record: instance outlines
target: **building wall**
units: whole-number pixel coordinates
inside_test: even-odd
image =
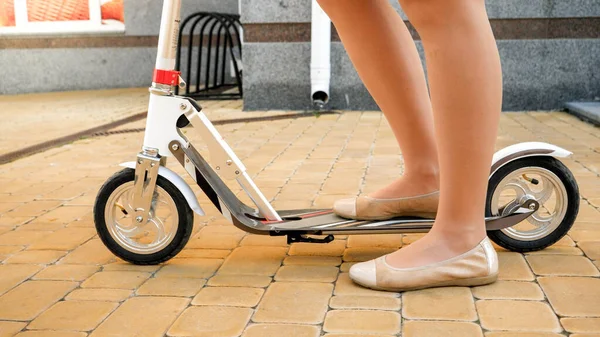
[[[600,96],[600,2],[596,0],[487,0],[487,9],[497,38],[503,66],[504,82],[504,110],[558,109],[567,101],[583,99],[594,99]],[[244,64],[244,105],[246,110],[273,109],[312,109],[310,93],[310,0],[242,0],[242,21],[245,25]],[[362,84],[337,36],[333,33],[332,52],[332,74],[329,109],[377,109],[376,105]],[[413,31],[419,51],[423,57],[422,47],[417,35]],[[406,17],[401,11],[395,0],[391,1],[406,21]]]
[[[162,6],[162,0],[125,0],[125,20],[126,30],[125,34],[114,36],[93,35],[72,37],[65,36],[57,37],[27,37],[9,38],[0,36],[0,66],[3,75],[0,84],[0,94],[14,94],[39,92],[149,86],[151,82],[154,67]],[[182,18],[198,11],[212,11],[238,14],[238,0],[182,0]]]

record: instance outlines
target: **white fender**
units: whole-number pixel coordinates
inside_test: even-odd
[[[540,142],[523,142],[525,143],[520,143],[509,146],[498,151],[493,155],[492,168],[490,176],[494,174],[499,168],[517,159],[534,156],[550,156],[560,158],[566,158],[572,155],[572,152],[557,146],[548,143]]]
[[[178,174],[167,168],[163,166],[159,166],[159,175],[170,181],[171,183],[175,185],[182,194],[188,203],[191,209],[200,216],[204,216],[205,214],[198,201],[194,193],[190,187]],[[119,166],[135,169],[136,165],[136,162],[132,161],[130,162],[123,163]]]

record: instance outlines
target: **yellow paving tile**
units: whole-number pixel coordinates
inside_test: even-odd
[[[86,279],[98,271],[101,268],[97,266],[73,265],[52,265],[45,268],[34,276],[33,279],[40,280],[57,280],[78,281],[82,281]]]
[[[346,240],[335,240],[327,244],[305,243],[296,243],[292,244],[288,255],[318,256],[342,256],[346,245]]]
[[[14,230],[0,235],[0,245],[7,245],[11,246],[18,245],[29,245],[43,239],[52,233],[48,231],[32,231],[18,230]]]
[[[507,299],[530,300],[535,300],[539,301],[544,299],[544,295],[540,288],[537,284],[530,282],[508,281],[497,281],[491,284],[472,288],[472,292],[475,297],[481,299]]]
[[[590,318],[562,318],[560,321],[565,330],[574,333],[600,333],[600,318],[588,317]]]
[[[231,250],[217,249],[183,249],[175,258],[210,258],[223,259],[227,257],[231,252]]]
[[[475,337],[479,336],[484,337],[480,326],[474,323],[462,322],[452,322],[430,321],[404,321],[402,329],[402,336],[409,337],[439,337],[443,336],[452,337]]]
[[[293,282],[276,282],[269,287],[257,308],[253,317],[253,321],[259,323],[284,323],[317,324],[323,322],[328,306],[329,299],[331,295],[333,286],[326,283],[313,283],[305,282],[301,283]]]
[[[228,287],[206,287],[199,291],[192,301],[192,305],[224,306],[245,307],[255,307],[259,302],[265,290],[261,288]]]
[[[289,256],[284,259],[283,264],[286,265],[304,265],[311,266],[309,265],[320,266],[338,266],[342,263],[340,257],[318,256]]]
[[[278,247],[256,247],[246,246],[242,247],[236,248],[225,261],[219,271],[219,274],[252,275],[260,275],[269,276],[274,275],[277,270],[280,266],[287,250],[286,248]]]
[[[266,276],[244,275],[223,275],[217,274],[209,279],[207,284],[210,286],[238,287],[251,287],[264,288],[268,286],[272,281],[271,277]]]
[[[320,333],[320,329],[316,326],[306,325],[291,325],[261,324],[252,324],[246,329],[242,335],[242,337],[279,337],[283,336],[298,337],[319,337]]]
[[[582,277],[542,277],[537,280],[541,286],[556,314],[563,316],[600,316],[600,301],[590,299],[600,299],[600,279],[596,278]]]
[[[33,275],[37,272],[43,268],[35,265],[0,265],[0,294],[2,294],[24,281]]]
[[[534,256],[527,256],[527,260],[531,266],[534,273],[538,275],[551,275],[574,276],[600,276],[600,273],[590,260],[582,256],[566,256],[544,255],[538,255]]]
[[[27,324],[22,322],[21,322],[0,321],[0,337],[11,337],[15,335],[24,328]]]
[[[229,337],[234,337],[239,336],[250,319],[252,312],[250,308],[216,307],[204,306],[202,307],[190,307],[182,314],[168,331],[168,336],[185,336],[208,337],[218,336]]]
[[[385,311],[348,310],[347,310],[333,310],[328,312],[322,329],[327,332],[350,333],[366,333],[389,334],[396,334],[400,332],[400,326],[401,318],[399,314],[395,312]]]
[[[86,288],[80,288],[82,289],[77,289],[68,294],[64,299],[71,301],[94,301],[117,302],[121,302],[129,298],[133,291],[132,290],[116,289],[108,289]]]
[[[399,311],[401,304],[401,300],[398,298],[378,296],[335,296],[331,298],[329,306],[334,309],[358,309],[381,310],[386,310]]]
[[[507,280],[530,281],[534,280],[534,275],[531,271],[524,258],[521,254],[512,252],[498,252],[499,262],[499,272],[498,279],[503,280]]]
[[[28,281],[5,293],[0,298],[0,319],[26,321],[32,319],[62,298],[69,292],[77,286],[77,283],[64,281]]]
[[[14,337],[86,337],[87,334],[82,332],[66,331],[52,331],[46,330],[44,331],[27,331],[19,333]]]
[[[214,274],[217,269],[221,266],[223,260],[219,259],[178,259],[170,261],[157,272],[156,276],[159,277],[188,278],[208,278]]]
[[[118,303],[93,301],[63,301],[56,304],[41,314],[28,325],[28,329],[35,330],[64,330],[87,331],[92,330],[100,324],[118,305]]]
[[[160,278],[152,278],[147,280],[136,292],[138,295],[157,296],[179,296],[190,297],[196,295],[205,284],[207,282],[202,279],[186,278],[158,277]]]
[[[11,264],[50,264],[56,261],[65,255],[67,252],[64,251],[47,250],[43,251],[22,251],[14,254],[9,258],[4,261],[4,263]]]
[[[474,321],[478,318],[473,301],[473,297],[469,288],[457,287],[449,287],[447,288],[437,288],[408,292],[403,294],[402,316],[407,319],[424,319]],[[454,308],[449,311],[448,308]]]
[[[382,234],[378,235],[353,235],[348,238],[347,248],[364,247],[373,247],[396,248],[400,248],[402,245],[402,234]]]
[[[86,288],[100,288],[123,289],[136,289],[150,277],[150,273],[125,271],[106,271],[102,272],[99,272],[93,275],[81,284],[81,287]]]
[[[548,304],[542,302],[507,300],[503,301],[493,300],[483,300],[476,303],[482,327],[488,330],[498,330],[548,332],[558,332],[562,331],[559,321]]]
[[[600,241],[581,241],[577,244],[583,251],[587,257],[593,260],[599,260],[600,258]]]
[[[71,252],[60,261],[61,264],[94,264],[98,265],[105,264],[115,259],[114,255],[104,246],[100,239],[92,239],[81,245]]]
[[[163,337],[169,328],[189,303],[188,299],[180,298],[158,297],[140,297],[128,299],[91,333],[90,337],[131,336],[158,337]]]
[[[489,332],[485,334],[485,337],[563,337],[564,335],[556,333],[540,332]]]
[[[254,235],[250,234],[245,236],[241,242],[239,246],[275,246],[286,247],[288,246],[287,241],[287,237],[283,236],[276,237],[263,235]]]
[[[29,247],[29,249],[36,250],[47,250],[51,249],[58,250],[71,250],[76,248],[80,245],[87,241],[95,235],[96,235],[96,230],[89,228],[65,228],[54,232],[37,241]]]
[[[339,271],[337,267],[329,266],[315,266],[295,265],[290,266],[282,266],[277,272],[274,278],[277,281],[301,282],[305,281],[310,282],[334,282],[337,278]]]

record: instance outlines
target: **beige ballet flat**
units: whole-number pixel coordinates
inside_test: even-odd
[[[385,220],[400,216],[413,216],[427,218],[435,218],[437,211],[439,199],[439,191],[412,197],[388,199],[378,199],[366,196],[361,196],[356,198],[342,199],[335,202],[333,208],[334,213],[342,217],[357,220]]]
[[[476,247],[465,253],[450,259],[429,265],[412,268],[394,268],[387,263],[386,256],[353,265],[350,269],[349,275],[352,280],[362,286],[378,290],[393,291],[405,291],[448,286],[475,286],[488,284],[496,281],[498,273],[498,257],[489,239],[485,237]]]

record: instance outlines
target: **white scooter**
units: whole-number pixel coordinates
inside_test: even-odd
[[[427,232],[433,224],[433,219],[402,217],[380,221],[365,221],[345,219],[337,216],[329,209],[275,210],[252,180],[245,167],[202,111],[201,107],[192,99],[174,95],[174,87],[185,85],[175,67],[181,0],[164,0],[157,61],[152,85],[143,147],[135,162],[124,163],[125,169],[112,176],[100,189],[94,208],[94,218],[97,231],[104,244],[118,257],[135,264],[157,264],[168,260],[180,252],[188,241],[193,229],[193,212],[204,215],[194,192],[182,178],[165,166],[167,157],[173,157],[181,164],[219,211],[237,227],[250,233],[277,236],[287,236],[288,243],[301,242],[327,243],[332,241],[335,234],[418,233]],[[528,142],[510,146],[499,151],[494,155],[490,174],[485,216],[489,237],[500,246],[518,252],[540,250],[560,240],[573,225],[579,208],[579,193],[577,184],[572,174],[558,158],[569,157],[571,152],[550,144],[538,142]],[[189,124],[199,133],[210,151],[210,165],[198,152],[180,130]],[[236,180],[254,203],[253,208],[241,202],[220,178]]]

